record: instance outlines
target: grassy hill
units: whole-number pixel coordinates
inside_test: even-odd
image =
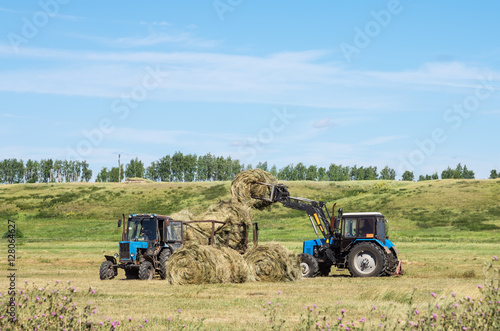
[[[122,214],[141,213],[171,214],[186,208],[195,214],[217,201],[230,199],[230,182],[192,183],[121,183],[21,184],[0,186],[0,214],[2,219],[13,218],[27,241],[70,240],[119,240],[121,231],[116,227],[116,221]],[[500,195],[500,180],[439,180],[420,182],[373,181],[353,182],[288,182],[290,194],[326,202],[331,206],[334,202],[346,212],[365,211],[380,211],[389,219],[391,240],[396,241],[441,241],[500,242],[500,205],[497,200]],[[299,241],[313,238],[314,234],[305,213],[284,208],[281,204],[276,204],[267,210],[254,212],[254,216],[260,227],[262,240]]]

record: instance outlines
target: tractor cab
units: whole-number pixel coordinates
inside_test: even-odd
[[[347,213],[343,214],[342,227],[341,229],[343,238],[370,239],[375,238],[385,242],[386,234],[386,229],[385,225],[386,221],[384,217],[381,213]]]
[[[385,218],[381,213],[375,212],[364,212],[360,213],[348,213],[342,214],[341,226],[339,227],[340,234],[337,234],[340,240],[341,251],[350,247],[354,242],[363,241],[378,241],[382,247],[386,247],[386,244],[390,245],[389,250],[392,246],[389,240],[387,240],[386,225],[387,220]]]
[[[119,253],[112,256],[105,256],[106,260],[101,266],[100,273],[100,279],[113,279],[117,274],[117,268],[124,269],[127,279],[139,278],[144,280],[153,278],[156,272],[160,273],[160,278],[166,279],[166,264],[171,254],[183,246],[183,222],[174,220],[167,216],[152,214],[134,214],[129,216],[127,221],[124,216],[124,219],[118,221],[118,227],[123,227],[122,239],[119,243]]]

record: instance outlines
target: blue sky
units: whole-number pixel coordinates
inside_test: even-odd
[[[462,162],[476,172],[476,178],[488,178],[491,169],[500,169],[498,124],[500,120],[500,27],[498,2],[415,1],[326,1],[318,2],[211,0],[193,2],[177,1],[106,1],[43,0],[39,1],[0,1],[0,158],[44,159],[86,159],[96,173],[103,167],[116,166],[118,152],[125,163],[136,157],[149,164],[165,155],[176,152],[230,156],[248,165],[266,161],[279,167],[300,162],[322,166],[336,164],[395,168],[399,178],[405,169],[417,175],[438,172]]]

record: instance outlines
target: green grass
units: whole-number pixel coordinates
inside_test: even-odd
[[[458,296],[476,298],[481,294],[476,285],[484,283],[485,266],[498,251],[500,239],[500,208],[498,204],[500,180],[477,181],[443,180],[417,183],[378,181],[335,183],[297,182],[288,183],[291,195],[326,201],[330,207],[334,202],[346,212],[363,211],[380,211],[389,219],[391,240],[398,246],[405,271],[405,276],[367,279],[349,278],[347,272],[334,272],[327,278],[305,279],[296,283],[257,283],[214,285],[171,286],[157,279],[149,282],[126,281],[122,270],[116,280],[103,282],[98,279],[98,270],[104,256],[117,252],[121,231],[115,223],[123,214],[142,213],[170,214],[185,208],[194,213],[202,211],[217,201],[230,199],[230,182],[196,183],[47,184],[0,185],[0,213],[2,220],[14,219],[24,237],[17,240],[17,282],[22,289],[25,280],[43,287],[49,282],[70,280],[81,292],[74,300],[84,306],[90,299],[98,308],[97,321],[106,316],[123,321],[131,317],[136,321],[150,320],[146,328],[161,329],[180,308],[183,323],[205,316],[204,326],[212,330],[255,330],[271,328],[262,307],[269,302],[281,304],[280,315],[288,329],[300,322],[305,307],[314,305],[331,311],[334,317],[342,308],[347,310],[347,319],[357,322],[368,315],[373,304],[378,307],[377,313],[387,313],[393,319],[404,318],[415,287],[412,304],[419,308],[427,306],[431,291],[441,297],[454,292]],[[305,213],[287,209],[277,203],[267,210],[254,212],[254,218],[259,224],[261,242],[277,241],[296,253],[301,251],[302,241],[315,237]],[[8,288],[7,279],[0,278],[0,293]],[[84,295],[90,286],[97,292],[90,297]],[[1,234],[7,230],[6,222],[2,222]],[[6,247],[4,238],[1,244]]]
[[[346,320],[357,322],[362,318],[368,318],[372,307],[376,305],[378,314],[390,314],[391,318],[403,318],[413,291],[413,305],[421,309],[428,306],[431,291],[441,298],[455,292],[459,298],[467,296],[477,298],[481,295],[476,285],[483,284],[485,267],[494,255],[498,255],[498,245],[494,243],[400,243],[399,247],[404,264],[405,273],[403,277],[366,278],[350,278],[346,272],[334,272],[327,278],[304,279],[294,283],[260,283],[172,286],[158,279],[152,281],[126,280],[122,269],[116,279],[109,281],[100,281],[97,273],[104,254],[112,254],[118,250],[117,242],[98,241],[90,242],[57,242],[28,242],[18,250],[18,288],[25,288],[24,280],[43,288],[50,282],[52,287],[58,279],[63,285],[69,281],[84,295],[90,287],[97,293],[92,296],[75,296],[75,302],[82,306],[90,301],[99,308],[94,320],[100,321],[104,315],[115,320],[127,321],[130,316],[136,321],[149,320],[149,330],[160,329],[167,324],[168,318],[176,315],[177,310],[181,308],[183,321],[189,321],[202,317],[206,318],[204,324],[208,330],[262,330],[270,327],[261,308],[269,302],[281,304],[280,316],[286,321],[286,330],[299,323],[304,307],[316,305],[321,309],[328,309],[333,317],[343,309],[347,310]],[[280,242],[292,250],[299,253],[300,243]],[[7,289],[7,280],[1,279],[0,285],[2,289]]]
[[[202,211],[217,201],[230,199],[230,182],[192,183],[146,183],[48,184],[30,184],[4,185],[0,189],[0,214],[4,218],[14,218],[28,240],[111,240],[120,236],[115,222],[122,214],[141,213],[172,214],[186,208],[195,213]],[[334,182],[289,182],[289,189],[292,195],[324,201],[330,206],[335,203],[346,212],[365,211],[380,211],[390,220],[390,234],[393,241],[445,240],[485,242],[500,241],[500,208],[497,203],[500,192],[500,180],[436,180],[417,183],[390,181]],[[278,203],[266,210],[254,212],[254,218],[260,224],[262,240],[299,241],[310,239],[314,234],[305,213],[284,208]]]

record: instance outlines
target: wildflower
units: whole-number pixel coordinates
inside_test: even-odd
[[[180,314],[182,310],[180,309],[178,309],[178,313]]]
[[[133,321],[132,320],[132,317],[129,317],[129,322]]]
[[[278,291],[278,295],[281,295],[283,293],[280,291]]]
[[[147,324],[148,323],[148,319],[145,319],[145,323]]]
[[[58,280],[56,280],[56,284],[59,284],[61,282]]]
[[[480,285],[476,286],[479,288],[477,289],[481,289],[484,288]]]
[[[273,303],[270,301],[266,304],[271,305]]]
[[[439,304],[435,306],[437,307],[435,308],[440,309],[441,308]]]
[[[316,310],[317,306],[317,305],[313,305],[313,306]]]
[[[342,314],[345,314],[346,312],[345,308],[344,310],[343,308],[341,311]]]
[[[415,311],[414,311],[416,315],[419,315],[419,312],[416,308]]]
[[[456,293],[451,293],[452,297],[455,297],[456,295]]]
[[[281,304],[279,303],[276,304],[277,307],[281,307]]]
[[[365,323],[366,321],[365,317],[364,319],[363,317],[360,321],[360,323]]]
[[[437,295],[433,292],[431,292],[431,296],[435,298],[436,296]]]
[[[492,258],[496,261],[498,261],[498,257],[496,256],[495,256]]]
[[[374,304],[374,306],[372,306],[373,310],[377,310],[377,308]]]

